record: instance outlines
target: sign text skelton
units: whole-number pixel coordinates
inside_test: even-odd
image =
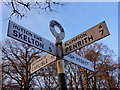
[[[7,34],[8,36],[15,39],[30,45],[34,47],[49,53],[53,55],[56,55],[56,45],[50,41],[36,34],[21,26],[17,24],[12,21],[9,21],[8,33]]]
[[[109,32],[106,25],[105,21],[104,21],[99,24],[93,27],[82,33],[71,39],[67,41],[62,44],[63,48],[63,52],[64,56],[72,52],[74,52],[74,51],[79,49],[85,46],[98,40],[109,35]]]

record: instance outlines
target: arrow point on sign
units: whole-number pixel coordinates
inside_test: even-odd
[[[99,27],[100,28],[102,28],[101,24]]]

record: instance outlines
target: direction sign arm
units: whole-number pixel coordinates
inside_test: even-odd
[[[56,48],[55,44],[48,40],[40,36],[29,30],[25,28],[20,25],[17,24],[10,20],[9,23],[7,36],[8,36],[21,42],[25,43],[34,47],[41,50],[51,54],[54,55],[56,55]]]
[[[106,24],[104,20],[103,22],[102,22],[97,25],[95,25],[95,26],[80,34],[67,41],[62,44],[63,48],[63,54],[66,55],[72,52],[74,52],[74,51],[79,49],[94,42],[103,38],[111,34],[109,32]]]

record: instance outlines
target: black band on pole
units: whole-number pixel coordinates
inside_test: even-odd
[[[67,90],[66,78],[65,73],[62,73],[58,74],[58,76],[59,80],[60,90]]]

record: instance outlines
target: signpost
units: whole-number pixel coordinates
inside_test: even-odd
[[[56,57],[52,55],[48,54],[45,55],[35,61],[32,62],[31,67],[31,73],[33,73],[47,65],[56,60]]]
[[[63,48],[63,52],[64,56],[72,52],[74,52],[74,51],[79,49],[85,46],[98,40],[109,35],[109,32],[106,25],[105,21],[104,21],[99,24],[93,27],[82,33],[71,39],[67,41],[62,44]]]
[[[85,58],[78,55],[74,53],[71,53],[69,54],[65,56],[64,55],[64,59],[78,65],[88,69],[92,71],[94,71],[94,66],[93,62],[90,61],[86,59]]]
[[[9,21],[8,31],[7,36],[8,36],[22,42],[30,45],[34,47],[44,51],[53,55],[56,55],[56,45],[50,41],[36,34],[21,26],[17,24],[12,21]]]
[[[58,74],[59,82],[60,90],[67,90],[67,86],[65,73],[64,66],[64,61],[62,60],[63,58],[62,45],[62,41],[60,40],[63,40],[65,36],[64,30],[62,26],[56,21],[52,20],[50,23],[50,29],[53,35],[55,36],[56,40],[56,45],[57,59],[57,68],[58,72],[57,70]],[[56,32],[55,27],[58,27],[59,28],[61,32],[59,33]]]
[[[48,53],[50,53],[45,55],[33,62],[32,61],[31,68],[31,73],[33,73],[45,66],[56,60],[57,60],[58,77],[59,79],[60,90],[67,90],[67,86],[66,81],[64,67],[64,60],[66,60],[78,65],[79,65],[88,69],[92,71],[94,71],[94,66],[93,62],[90,61],[74,53],[70,53],[81,48],[87,45],[96,41],[109,35],[109,32],[106,25],[105,21],[104,21],[97,25],[80,34],[73,38],[63,43],[62,42],[61,40],[63,40],[65,36],[65,33],[63,27],[56,21],[52,20],[50,23],[50,29],[53,35],[55,36],[56,40],[56,44],[55,44],[48,40],[36,34],[21,26],[17,24],[12,21],[9,21],[8,33],[6,34],[10,37],[22,42],[30,45],[34,47],[44,51]],[[57,27],[60,29],[60,33],[57,33],[55,29],[55,27]],[[53,54],[55,56],[52,56]],[[50,55],[51,53],[52,55]]]

